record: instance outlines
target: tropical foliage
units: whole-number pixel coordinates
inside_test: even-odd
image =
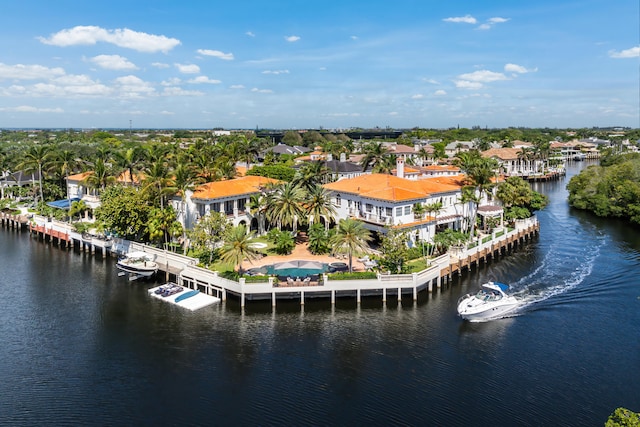
[[[623,156],[617,159],[613,159],[610,166],[590,166],[571,178],[567,187],[569,194],[569,203],[573,207],[590,211],[601,217],[610,217],[626,219],[635,224],[640,224],[640,158],[633,156],[627,158]]]

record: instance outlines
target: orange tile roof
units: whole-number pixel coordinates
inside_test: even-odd
[[[522,148],[492,148],[481,153],[483,157],[487,158],[496,157],[502,160],[510,160],[517,159],[522,152]]]
[[[229,180],[212,182],[201,185],[195,189],[192,199],[203,199],[203,200],[237,196],[258,193],[262,187],[272,183],[278,183],[279,181],[274,179],[257,176],[245,176]]]
[[[448,177],[428,178],[416,180],[410,180],[397,177],[393,175],[379,174],[369,174],[347,179],[324,185],[330,191],[357,194],[369,198],[394,202],[419,199],[423,199],[431,194],[456,191],[461,189],[463,180],[461,175]]]
[[[67,177],[67,181],[82,181],[95,172],[91,171],[86,171],[88,172],[83,172],[78,174],[70,175]]]
[[[456,166],[450,165],[441,165],[438,164],[434,165],[430,165],[423,167],[423,169],[431,171],[460,171],[460,168]]]

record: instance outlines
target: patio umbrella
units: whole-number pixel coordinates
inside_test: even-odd
[[[286,262],[285,262],[274,264],[274,271],[289,269],[298,268],[298,261],[288,261]]]
[[[323,263],[315,261],[299,261],[299,265],[298,266],[299,268],[308,269],[315,269],[322,270],[324,266]]]

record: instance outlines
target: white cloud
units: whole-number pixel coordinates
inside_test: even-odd
[[[505,18],[498,17],[494,17],[489,19],[486,23],[481,24],[478,28],[478,29],[483,30],[487,30],[493,27],[495,24],[502,23],[509,21],[509,19]]]
[[[171,67],[170,66],[169,64],[159,62],[155,62],[151,64],[154,67],[162,69],[167,68]]]
[[[358,40],[358,36],[353,35],[349,37],[352,39],[353,40]]]
[[[420,94],[415,94],[411,96],[411,99],[420,99],[424,98],[424,95]]]
[[[233,60],[235,56],[231,53],[225,53],[221,51],[216,50],[204,49],[198,49],[197,52],[202,55],[215,57],[224,60]]]
[[[136,65],[129,61],[126,58],[119,55],[99,55],[89,59],[89,60],[102,68],[113,70],[135,70],[139,68]]]
[[[39,65],[25,65],[21,64],[11,65],[0,63],[0,80],[5,79],[33,80],[38,79],[46,79],[66,74],[65,73],[64,69],[58,67],[54,68],[50,68]]]
[[[166,53],[182,43],[177,39],[167,37],[163,35],[155,35],[131,30],[127,28],[110,30],[95,26],[77,26],[72,28],[62,30],[52,35],[48,38],[38,37],[38,40],[45,44],[63,47],[78,45],[93,45],[99,42],[103,42],[113,44],[120,47],[127,48],[142,52],[156,52],[160,51]]]
[[[447,94],[448,93],[444,90],[437,90],[434,92],[434,96],[446,96]]]
[[[459,80],[454,82],[457,88],[468,89],[478,89],[483,87],[482,83],[478,82],[474,82],[465,80]]]
[[[631,48],[624,50],[618,52],[618,51],[613,50],[609,52],[609,56],[612,58],[617,59],[624,59],[629,58],[640,57],[640,46],[636,46]]]
[[[233,89],[243,89],[246,87],[243,85],[239,84],[237,85],[231,85],[230,88]]]
[[[292,35],[290,36],[285,36],[285,40],[289,42],[295,42],[301,39],[300,38],[299,36]]]
[[[163,96],[203,96],[204,94],[203,92],[199,91],[193,91],[185,90],[179,87],[165,87],[162,93]]]
[[[255,87],[251,89],[251,92],[260,93],[273,93],[273,91],[269,89],[263,89],[255,88]]]
[[[198,65],[192,64],[179,64],[177,63],[173,65],[175,65],[181,73],[188,74],[195,74],[200,73],[200,68]]]
[[[188,81],[188,83],[197,84],[218,84],[222,82],[220,80],[210,79],[206,76],[199,76],[195,78]]]
[[[181,79],[176,77],[171,77],[173,78],[170,78],[161,82],[161,85],[166,86],[174,86],[178,85],[182,83],[182,81]]]
[[[462,17],[451,17],[443,19],[444,22],[461,23],[476,24],[477,22],[476,18],[470,15],[466,15]]]
[[[249,31],[245,32],[246,35],[250,37],[255,37],[255,34],[253,32]]]
[[[520,74],[528,73],[537,71],[537,68],[529,69],[523,66],[509,63],[504,66],[504,70],[507,72],[515,73]]]
[[[487,70],[480,70],[470,73],[462,74],[458,76],[458,79],[473,82],[479,82],[484,83],[503,80],[509,80],[503,73],[494,72]]]
[[[164,110],[159,113],[162,115],[173,115],[176,113],[169,111]]]
[[[122,96],[132,98],[139,97],[143,95],[151,95],[156,92],[150,83],[144,81],[136,76],[131,75],[115,78],[115,82]]]
[[[0,108],[0,111],[7,112],[16,112],[37,113],[64,113],[64,110],[60,108],[38,108],[36,107],[23,105],[23,106]]]
[[[289,74],[289,70],[266,70],[262,71],[262,74],[271,74],[276,75],[285,74]]]
[[[510,20],[509,18],[493,17],[494,18],[491,18],[487,21],[491,24],[504,23]]]
[[[437,80],[433,79],[425,79],[427,78],[423,79],[423,81],[424,81],[431,84],[438,85],[440,84]]]

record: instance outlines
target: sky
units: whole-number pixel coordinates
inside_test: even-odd
[[[530,127],[575,128],[602,126],[640,127],[640,8],[638,0],[457,0],[453,1],[411,0],[333,0],[137,1],[20,0],[3,2],[0,12],[0,128],[132,128],[319,129],[369,128]]]

